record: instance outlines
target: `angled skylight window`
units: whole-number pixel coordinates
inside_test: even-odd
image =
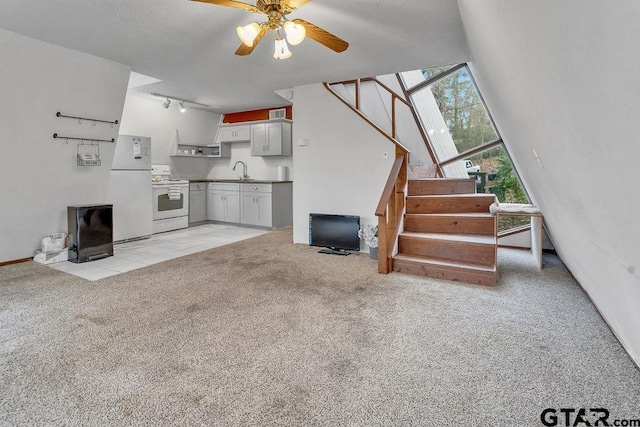
[[[474,80],[470,70],[465,63],[452,66],[437,67],[401,73],[402,81],[411,99],[430,146],[445,177],[476,178],[476,193],[493,193],[501,203],[528,203],[528,198]],[[522,225],[523,217],[511,217],[501,216],[498,224],[499,232]]]

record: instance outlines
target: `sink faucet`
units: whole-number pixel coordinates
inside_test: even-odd
[[[237,161],[233,167],[233,169],[231,170],[235,171],[236,167],[238,164],[238,163],[242,164],[243,168],[243,172],[242,179],[248,179],[249,177],[247,173],[247,168],[246,164],[242,161]]]

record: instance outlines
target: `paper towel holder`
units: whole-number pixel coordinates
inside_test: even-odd
[[[287,166],[278,166],[278,180],[281,181],[286,181],[287,179]]]

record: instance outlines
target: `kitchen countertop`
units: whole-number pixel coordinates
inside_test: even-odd
[[[212,182],[233,183],[237,183],[254,184],[252,183],[261,184],[272,184],[287,183],[291,183],[294,181],[288,180],[284,181],[276,180],[260,180],[256,179],[256,180],[252,179],[248,180],[232,179],[189,179],[188,182]]]

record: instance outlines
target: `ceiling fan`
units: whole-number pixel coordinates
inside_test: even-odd
[[[257,0],[255,6],[234,0],[191,0],[206,3],[243,9],[252,13],[262,13],[268,16],[268,21],[261,23],[254,22],[248,25],[237,27],[237,34],[243,43],[234,54],[242,56],[251,54],[257,45],[270,29],[275,31],[275,46],[274,59],[285,59],[293,55],[286,44],[296,45],[302,42],[306,36],[336,52],[344,52],[350,45],[345,41],[321,28],[301,19],[288,20],[285,16],[312,0]]]

